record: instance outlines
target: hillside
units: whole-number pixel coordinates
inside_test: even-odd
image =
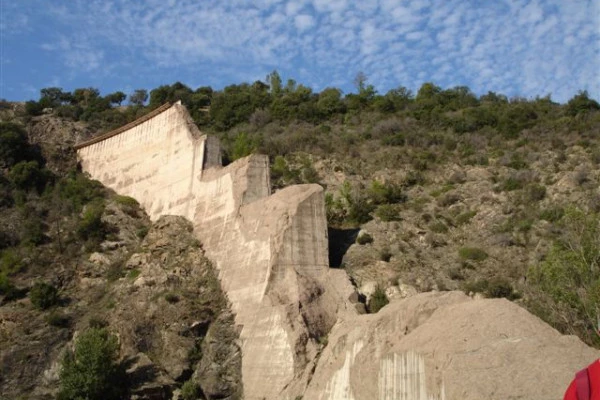
[[[0,298],[2,355],[2,394],[11,398],[21,395],[50,396],[58,390],[58,362],[73,333],[108,326],[121,337],[121,352],[133,377],[137,368],[148,374],[128,386],[139,397],[174,391],[193,375],[203,389],[213,388],[219,399],[239,396],[239,355],[230,313],[210,267],[184,220],[165,218],[152,224],[134,199],[116,195],[78,172],[72,145],[144,114],[164,101],[184,100],[200,129],[220,137],[225,146],[224,159],[232,161],[255,151],[270,155],[272,187],[279,189],[297,183],[320,183],[326,190],[331,266],[346,270],[372,313],[389,300],[410,297],[419,292],[461,290],[476,297],[504,297],[526,308],[563,333],[575,334],[588,344],[600,348],[597,332],[597,307],[600,297],[599,184],[600,142],[600,107],[583,92],[563,106],[547,98],[510,100],[495,94],[477,97],[461,88],[444,90],[426,83],[416,96],[399,90],[379,97],[371,86],[344,97],[333,88],[317,94],[299,84],[277,89],[272,85],[234,85],[220,92],[203,89],[194,92],[178,84],[153,90],[148,107],[94,109],[89,98],[86,105],[61,100],[46,112],[32,106],[4,106],[0,150],[0,216],[5,223],[0,229]],[[211,371],[210,356],[230,360],[223,371]],[[156,304],[145,311],[135,309],[135,304]],[[216,332],[227,341],[210,339]],[[14,366],[33,365],[24,372]]]

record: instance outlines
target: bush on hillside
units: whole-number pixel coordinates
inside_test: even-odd
[[[389,299],[388,299],[384,289],[382,285],[377,285],[373,294],[372,294],[368,304],[368,309],[369,313],[376,313],[382,308],[389,303]]]
[[[57,304],[59,299],[58,290],[52,285],[42,282],[37,282],[32,288],[29,293],[29,297],[31,302],[36,308],[41,310],[45,310]]]
[[[126,392],[126,377],[124,369],[117,361],[119,353],[119,344],[116,336],[110,333],[104,328],[91,328],[84,332],[76,339],[74,351],[67,351],[61,363],[60,378],[60,388],[58,399],[63,400],[79,399],[98,400],[115,400],[123,398]]]
[[[555,305],[549,304],[544,305],[540,313],[555,320],[562,321],[561,328],[571,333],[578,333],[589,343],[600,342],[597,332],[597,321],[600,316],[598,308],[600,301],[600,218],[598,214],[586,213],[578,209],[573,208],[566,211],[564,217],[558,222],[563,234],[555,242],[544,260],[538,264],[531,267],[528,273],[528,277],[533,284],[553,301]],[[583,326],[574,322],[583,320]],[[580,328],[583,332],[577,332]]]

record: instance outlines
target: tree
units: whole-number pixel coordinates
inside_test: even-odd
[[[54,87],[40,89],[40,96],[40,102],[44,107],[57,107],[64,103],[68,103],[72,100],[72,96],[70,92],[63,92],[62,88]]]
[[[366,86],[365,86],[368,79],[365,73],[361,71],[359,71],[355,77],[353,82],[354,82],[356,88],[359,93],[365,90]]]
[[[100,96],[99,89],[90,87],[91,88],[80,88],[76,89],[73,93],[72,100],[74,104],[84,107],[88,107],[92,101]]]
[[[10,167],[22,160],[29,158],[28,156],[29,150],[26,134],[22,126],[9,122],[0,122],[0,167]]]
[[[267,75],[266,79],[268,83],[270,88],[270,92],[273,97],[278,97],[281,95],[282,91],[282,80],[279,74],[275,69],[274,71]]]
[[[318,112],[324,117],[329,117],[337,113],[341,113],[345,112],[345,107],[341,99],[341,90],[336,88],[325,88],[318,96],[317,105]]]
[[[148,98],[148,94],[147,90],[143,89],[137,89],[129,96],[129,100],[130,104],[138,106],[143,106],[145,102],[146,102]]]
[[[67,351],[62,361],[60,373],[60,390],[58,398],[62,400],[80,399],[93,400],[114,400],[123,398],[126,391],[126,378],[124,368],[117,362],[119,351],[119,344],[116,336],[108,332],[107,328],[90,328],[79,336],[75,341],[74,351]]]
[[[600,110],[600,105],[596,100],[590,99],[587,91],[581,91],[567,102],[566,113],[571,116],[575,116],[578,114],[594,110]]]
[[[108,100],[113,104],[117,104],[121,107],[121,103],[126,99],[126,94],[120,91],[117,91],[107,96]]]

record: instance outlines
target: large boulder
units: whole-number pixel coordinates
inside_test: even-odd
[[[600,357],[600,352],[587,346],[575,336],[564,336],[519,306],[504,299],[473,299],[460,292],[430,292],[395,301],[382,309],[378,314],[358,316],[339,323],[331,332],[328,346],[323,352],[304,398],[326,400],[402,400],[417,399],[480,400],[509,399],[548,400],[561,398],[575,372]]]

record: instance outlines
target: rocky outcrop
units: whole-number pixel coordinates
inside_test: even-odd
[[[536,400],[561,399],[574,373],[600,356],[600,352],[587,346],[575,336],[564,336],[520,307],[504,299],[473,299],[460,292],[428,292],[392,302],[377,314],[357,317],[338,323],[329,335],[329,343],[323,352],[305,398],[324,400],[406,400],[413,399],[432,400],[527,399]]]
[[[192,233],[192,225],[182,217],[166,216],[161,218],[153,225],[138,251],[125,262],[126,278],[119,281],[113,290],[112,297],[120,299],[106,319],[110,326],[119,333],[122,356],[131,366],[129,371],[133,381],[132,393],[140,398],[170,398],[170,393],[184,381],[192,377],[206,395],[215,398],[233,400],[241,398],[241,355],[239,339],[225,296],[221,290],[212,264],[204,255],[199,243]]]

